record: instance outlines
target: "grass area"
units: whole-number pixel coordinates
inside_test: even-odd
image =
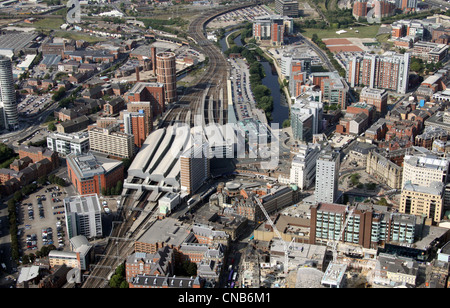
[[[301,33],[308,38],[312,38],[313,34],[317,34],[320,39],[329,38],[353,38],[351,37],[360,38],[375,38],[378,32],[380,25],[372,25],[368,26],[352,27],[352,31],[348,28],[342,30],[348,31],[346,33],[340,34],[335,33],[341,29],[324,29],[302,28]]]
[[[89,34],[61,31],[56,31],[54,34],[55,37],[60,37],[68,39],[81,40],[83,40],[89,43],[94,43],[107,40],[107,38],[102,38],[94,36],[90,36]]]
[[[64,25],[64,20],[61,18],[45,18],[37,21],[31,26],[35,27],[36,29],[43,30],[60,30],[60,27],[63,23]]]
[[[384,33],[386,34],[381,34],[377,36],[376,37],[377,41],[381,43],[388,43],[388,39],[390,38],[391,34],[389,33]]]

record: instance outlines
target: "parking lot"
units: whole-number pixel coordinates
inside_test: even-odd
[[[26,116],[33,116],[39,114],[46,104],[51,102],[51,98],[50,94],[46,94],[46,95],[39,96],[35,95],[27,95],[18,105],[18,110],[21,115]]]
[[[344,148],[349,145],[352,140],[356,138],[355,137],[351,135],[342,135],[338,133],[337,133],[335,134],[334,134],[330,141],[331,144],[333,148]]]
[[[26,255],[36,250],[40,250],[43,246],[49,245],[53,245],[58,249],[64,249],[67,243],[67,239],[65,227],[65,215],[63,203],[66,193],[55,185],[46,185],[41,189],[22,200],[19,212],[19,234],[18,238],[20,247]]]
[[[224,28],[228,26],[237,24],[241,22],[247,21],[251,21],[258,17],[267,16],[274,13],[264,5],[258,5],[258,6],[236,10],[219,16],[214,19],[208,24],[208,28],[213,28],[215,29],[220,28]]]
[[[231,59],[230,63],[232,67],[231,76],[233,95],[233,102],[235,102],[236,114],[239,120],[243,120],[254,116],[251,111],[255,108],[255,103],[254,99],[253,94],[250,89],[249,83],[249,72],[247,64],[241,59]]]

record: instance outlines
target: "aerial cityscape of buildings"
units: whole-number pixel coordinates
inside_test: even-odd
[[[0,163],[0,287],[25,288],[165,288],[172,289],[377,288],[450,288],[450,89],[450,57],[450,4],[440,0],[362,0],[340,1],[305,0],[191,1],[77,1],[72,8],[61,1],[8,1],[0,1]],[[79,9],[81,20],[74,22],[68,15]],[[270,301],[266,293],[252,300]]]

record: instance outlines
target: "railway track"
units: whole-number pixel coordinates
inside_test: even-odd
[[[87,277],[82,287],[85,288],[102,288],[107,287],[109,275],[114,272],[116,267],[122,262],[134,251],[134,239],[130,233],[128,232],[134,222],[139,216],[143,214],[142,211],[131,210],[134,208],[144,210],[150,192],[143,192],[136,206],[134,206],[133,198],[129,197],[126,198],[119,217],[121,222],[118,222],[108,238],[108,242],[102,255],[102,259],[92,266],[90,273]],[[146,221],[153,216],[153,211],[140,225],[132,234],[136,234],[146,225]],[[156,206],[153,210],[156,210]]]
[[[194,126],[194,117],[198,115],[203,116],[204,123],[219,122],[226,123],[226,116],[225,103],[227,99],[227,92],[228,62],[218,47],[206,39],[205,30],[205,25],[215,17],[238,8],[250,6],[246,4],[217,12],[210,12],[201,16],[192,22],[189,28],[189,32],[193,40],[197,42],[201,50],[208,59],[207,68],[195,86],[189,88],[186,94],[182,96],[177,104],[165,115],[161,128],[179,121]],[[127,195],[120,213],[120,222],[117,222],[109,237],[101,259],[94,265],[82,286],[84,288],[102,288],[107,287],[109,276],[114,272],[116,267],[124,261],[134,250],[134,235],[139,233],[149,222],[158,207],[154,207],[150,213],[143,213],[148,201],[149,191],[142,193],[137,205],[131,196]],[[129,230],[139,215],[148,215],[130,235]],[[209,119],[204,119],[207,113]],[[208,103],[212,99],[212,106]],[[207,96],[209,101],[204,101]],[[205,110],[211,108],[211,112]],[[132,209],[141,209],[136,211]]]
[[[166,117],[161,127],[170,125],[178,121],[188,123],[192,126],[194,125],[194,117],[198,115],[208,118],[204,119],[205,124],[214,123],[225,124],[227,114],[225,109],[227,98],[227,84],[229,65],[224,55],[217,46],[206,38],[205,29],[205,25],[214,18],[220,15],[230,11],[249,6],[248,4],[225,9],[221,11],[211,12],[205,13],[190,24],[188,32],[192,40],[197,43],[198,47],[208,60],[206,69],[195,85],[189,88],[185,94],[179,100],[178,104],[181,108],[173,108]],[[204,94],[208,90],[207,97],[215,103],[210,107],[207,101],[204,108],[213,108],[211,112],[202,109]],[[187,109],[191,110],[190,118],[186,118],[188,115]],[[181,113],[181,117],[177,120],[178,113]]]

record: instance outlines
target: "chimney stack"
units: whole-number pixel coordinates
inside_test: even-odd
[[[156,67],[157,69],[156,61],[157,63],[156,58],[156,47],[151,47],[151,53],[152,65],[153,73],[156,77]]]

